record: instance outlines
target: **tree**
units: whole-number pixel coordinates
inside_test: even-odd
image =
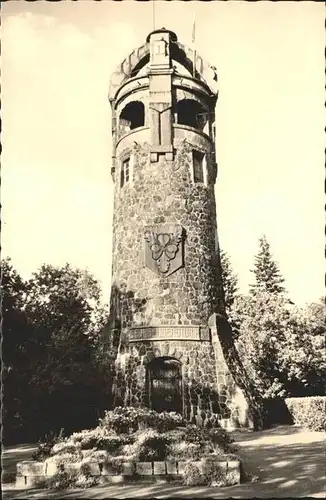
[[[25,309],[34,332],[34,355],[31,361],[32,377],[30,381],[31,393],[31,408],[36,416],[42,408],[42,413],[47,415],[48,425],[62,427],[63,420],[67,428],[85,426],[90,420],[100,402],[104,382],[101,378],[96,357],[96,340],[99,335],[105,319],[104,309],[100,302],[100,288],[98,283],[89,273],[66,264],[62,267],[44,265],[32,276],[27,285],[28,290]],[[53,410],[59,404],[61,408],[61,417],[52,419]]]
[[[288,392],[293,396],[302,396],[325,395],[326,379],[325,336],[326,332],[325,305],[322,299],[316,302],[308,304],[304,307],[293,307],[291,314],[291,328],[288,333],[285,344],[279,354],[280,362],[287,374],[288,384]]]
[[[325,353],[325,307],[322,301],[307,305],[303,308],[295,307],[281,294],[258,291],[255,295],[237,296],[231,309],[231,321],[235,326],[236,345],[241,359],[249,376],[264,399],[288,396],[324,395],[326,366]]]
[[[8,258],[1,261],[1,301],[2,323],[2,354],[3,412],[2,416],[6,434],[11,438],[15,435],[19,440],[22,431],[25,411],[28,404],[27,395],[28,366],[30,361],[29,352],[29,345],[31,332],[26,315],[23,310],[24,300],[26,293],[26,284],[12,264],[11,260]]]
[[[229,314],[237,292],[238,290],[238,277],[234,272],[231,263],[230,258],[228,254],[222,250],[220,253],[220,260],[222,279],[224,293],[224,297],[226,309],[227,313]]]
[[[25,430],[30,432],[31,439],[51,430],[58,430],[62,427],[69,429],[84,427],[95,421],[98,416],[97,410],[109,406],[109,384],[102,365],[103,357],[99,351],[99,337],[106,320],[106,310],[100,302],[100,288],[98,282],[86,271],[75,269],[68,264],[61,267],[43,265],[27,282],[23,282],[13,268],[5,263],[5,294],[3,300],[8,304],[16,304],[15,309],[7,307],[3,310],[4,316],[4,360],[8,367],[8,375],[5,382],[5,394],[14,401],[20,400],[21,416]],[[6,428],[12,427],[14,412],[10,412],[6,421]],[[20,316],[24,321],[15,326]]]
[[[262,236],[259,240],[259,249],[255,259],[254,269],[252,271],[255,277],[256,283],[250,286],[252,294],[256,294],[259,291],[265,291],[274,294],[282,294],[285,290],[283,284],[284,280],[281,274],[277,263],[273,260],[271,252],[270,246],[265,236]]]
[[[249,376],[263,398],[269,398],[277,396],[284,396],[286,392],[285,382],[286,376],[278,356],[284,344],[290,321],[290,314],[287,307],[287,301],[282,296],[259,290],[254,296],[240,296],[235,299],[232,309],[232,322],[237,325],[236,338],[236,344],[240,357]]]

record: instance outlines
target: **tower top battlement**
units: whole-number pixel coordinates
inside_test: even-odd
[[[208,63],[198,54],[196,50],[185,45],[179,42],[177,36],[173,31],[163,28],[152,31],[146,38],[146,43],[132,51],[117,67],[111,77],[109,91],[109,97],[110,101],[114,101],[119,88],[129,80],[136,77],[145,66],[148,65],[148,73],[153,72],[153,66],[159,66],[161,62],[165,59],[163,66],[155,68],[156,73],[169,69],[173,72],[173,66],[174,62],[178,63],[186,69],[194,79],[199,81],[208,87],[212,95],[217,95],[217,77],[216,68]]]

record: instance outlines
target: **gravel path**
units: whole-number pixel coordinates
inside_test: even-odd
[[[234,436],[239,448],[239,453],[243,458],[246,470],[259,477],[258,481],[225,488],[195,487],[191,488],[178,485],[164,484],[142,485],[115,485],[96,487],[86,490],[70,490],[63,492],[59,492],[36,490],[14,490],[12,485],[2,484],[3,498],[15,500],[24,499],[60,498],[71,499],[83,498],[88,499],[123,498],[211,498],[264,498],[303,497],[325,498],[325,434],[320,432],[306,432],[295,426],[282,426],[277,428],[256,432],[247,432],[235,433]],[[17,461],[29,459],[34,449],[30,444],[5,450],[3,454],[3,465],[7,471],[14,470]]]

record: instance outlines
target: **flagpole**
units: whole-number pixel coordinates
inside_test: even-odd
[[[155,0],[152,0],[152,14],[153,26],[153,30],[155,30],[155,3],[154,5]]]
[[[195,13],[194,11],[193,18],[193,23],[192,36],[192,40],[193,58],[193,76],[195,79],[196,75],[196,55],[195,40],[196,32],[195,34],[196,24],[195,26],[196,18]]]

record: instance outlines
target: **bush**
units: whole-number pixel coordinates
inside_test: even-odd
[[[135,443],[130,447],[131,455],[135,458],[141,461],[162,461],[166,459],[168,454],[169,439],[165,434],[161,434],[153,429],[147,429],[137,433]]]
[[[38,461],[43,461],[51,455],[51,451],[54,445],[60,442],[64,439],[64,430],[62,427],[58,434],[52,432],[45,435],[43,439],[38,442],[37,449],[35,453],[33,453],[32,458]]]
[[[185,430],[184,440],[188,443],[196,444],[202,446],[208,445],[213,445],[215,449],[218,448],[223,452],[227,452],[231,450],[231,445],[234,441],[230,436],[224,429],[220,428],[209,429],[196,426],[197,425],[188,425]]]
[[[169,448],[168,458],[171,460],[175,459],[176,460],[188,460],[190,459],[195,460],[199,460],[203,454],[208,450],[204,450],[202,445],[193,443],[187,442],[183,440],[179,442],[172,443]]]
[[[208,434],[209,439],[211,439],[212,443],[217,446],[223,448],[223,450],[227,451],[232,448],[231,446],[234,441],[234,440],[226,430],[222,428],[214,428],[209,431]]]
[[[325,431],[326,427],[326,396],[312,396],[314,397],[290,398],[286,398],[285,402],[289,411],[293,418],[295,424],[300,425],[308,429],[316,431]]]
[[[183,480],[184,485],[191,486],[198,486],[205,485],[206,483],[206,479],[204,475],[200,474],[199,468],[194,464],[190,462],[185,465]]]
[[[79,448],[82,450],[87,450],[91,449],[107,451],[111,453],[115,453],[119,451],[123,445],[134,441],[133,436],[129,434],[124,434],[118,435],[115,431],[99,426],[94,429],[86,430],[72,434],[65,442],[66,447],[70,446]],[[64,446],[62,442],[55,446],[57,447]],[[55,447],[53,451],[56,451]]]
[[[59,490],[66,489],[74,487],[78,478],[78,476],[77,471],[68,471],[70,472],[62,471],[57,472],[54,476],[50,477],[46,480],[46,487],[50,489],[54,489]]]
[[[183,418],[178,414],[174,412],[165,412],[159,413],[147,408],[141,408],[127,407],[128,408],[118,407],[113,410],[105,412],[104,417],[100,421],[100,427],[104,428],[108,430],[114,431],[118,434],[125,433],[130,433],[150,427],[162,432],[174,429],[184,424]]]
[[[232,446],[233,440],[224,429],[218,428],[211,429],[203,428],[193,425],[188,425],[185,429],[174,431],[167,433],[170,443],[168,456],[177,460],[189,460],[187,459],[197,460],[205,456],[214,454],[216,456],[225,456],[225,454],[234,451]]]
[[[218,462],[211,460],[205,460],[204,464],[204,468],[205,484],[210,485],[215,484],[218,486],[226,486],[226,474]]]

